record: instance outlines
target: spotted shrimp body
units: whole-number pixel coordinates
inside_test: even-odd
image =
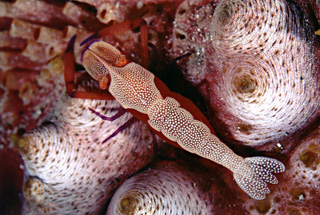
[[[109,44],[102,41],[91,43],[83,55],[83,65],[91,76],[99,82],[101,88],[107,88],[111,95],[126,109],[138,118],[145,122],[160,136],[169,142],[174,143],[185,150],[215,162],[227,168],[233,172],[234,178],[238,185],[250,196],[255,199],[264,199],[266,195],[270,192],[266,182],[274,184],[279,182],[272,173],[279,173],[285,171],[285,166],[279,161],[275,159],[264,157],[256,157],[244,158],[237,155],[221,141],[217,137],[207,120],[202,117],[195,117],[200,111],[196,108],[190,109],[182,102],[181,97],[165,88],[164,90],[158,86],[166,86],[150,72],[134,62],[127,63],[125,56],[117,49]]]

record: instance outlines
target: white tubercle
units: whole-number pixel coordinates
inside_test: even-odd
[[[204,215],[213,214],[212,207],[207,201],[206,195],[195,180],[188,176],[187,171],[182,167],[178,168],[178,166],[170,162],[170,165],[164,166],[160,166],[150,169],[138,174],[127,180],[118,188],[111,201],[108,208],[107,215],[131,215],[146,214],[161,215],[165,214],[170,215]]]

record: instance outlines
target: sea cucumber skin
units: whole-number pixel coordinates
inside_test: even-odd
[[[207,50],[208,60],[208,66],[215,69],[216,73],[212,72],[207,76],[213,85],[212,98],[220,98],[219,103],[211,101],[211,103],[218,114],[219,119],[223,119],[232,138],[248,145],[261,145],[267,142],[286,138],[314,121],[319,114],[319,79],[317,56],[318,42],[310,24],[297,4],[281,0],[268,1],[264,0],[233,1],[221,1],[215,10],[210,27],[211,40]]]
[[[126,112],[122,117],[112,122],[104,120],[92,113],[88,108],[93,108],[106,115],[114,115],[120,107],[119,103],[115,101],[87,100],[71,98],[64,95],[50,119],[50,124],[44,125],[26,133],[20,143],[20,149],[25,167],[25,178],[23,188],[25,199],[23,207],[23,214],[100,214],[101,210],[107,199],[111,198],[113,192],[120,183],[127,177],[140,169],[153,159],[154,150],[149,128],[143,122],[137,122],[123,133],[117,135],[106,143],[102,144],[103,140],[125,122],[133,116]]]
[[[222,123],[212,123],[217,134],[230,143],[251,146],[257,146],[261,149],[270,150],[273,142],[286,141],[290,138],[309,128],[319,116],[319,90],[320,86],[319,65],[319,39],[314,33],[319,27],[313,23],[312,18],[308,12],[293,1],[279,0],[250,0],[246,1],[236,0],[223,0],[216,4],[209,4],[195,11],[192,1],[185,1],[177,11],[184,12],[176,15],[178,19],[175,25],[174,35],[184,35],[184,39],[174,36],[174,50],[171,56],[175,57],[185,53],[193,53],[188,57],[178,62],[186,79],[198,90],[213,113],[210,118],[211,122],[217,121]],[[197,16],[192,15],[197,12]]]

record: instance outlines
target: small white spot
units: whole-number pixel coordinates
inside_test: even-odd
[[[276,144],[276,145],[279,149],[283,150],[283,146],[279,143]]]
[[[23,170],[24,169],[24,165],[20,164],[22,165],[19,165],[19,168]]]
[[[137,6],[136,4],[137,9],[142,9],[142,8],[144,4],[144,2],[142,1],[137,2]]]
[[[39,116],[43,113],[42,112],[39,108],[38,110],[34,111],[32,115],[32,118],[36,119],[40,117]]]
[[[304,194],[300,194],[299,197],[299,201],[303,200],[305,198]]]

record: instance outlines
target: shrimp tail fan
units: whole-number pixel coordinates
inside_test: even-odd
[[[279,173],[285,171],[285,167],[283,163],[277,160],[272,158],[262,157],[250,157],[244,159],[247,169],[244,171],[234,173],[234,178],[237,183],[243,191],[244,191],[251,197],[258,200],[264,199],[270,191],[267,185],[267,182],[273,184],[277,184],[279,180],[271,173]]]

